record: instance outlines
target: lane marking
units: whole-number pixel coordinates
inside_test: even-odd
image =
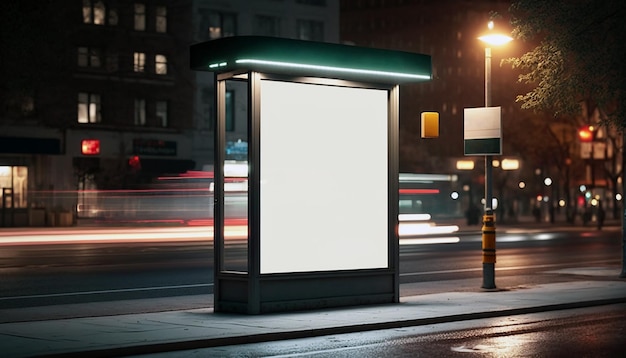
[[[444,270],[423,272],[419,272],[401,273],[400,276],[419,276],[437,274],[444,274],[453,273],[468,272],[481,271],[483,270],[482,266],[477,268],[473,268],[450,270]],[[567,267],[571,264],[545,264],[541,265],[515,266],[507,267],[495,268],[496,271],[502,271],[519,270],[535,268],[546,268],[563,267]],[[601,260],[603,261],[593,261],[581,262],[575,263],[581,265],[602,264],[606,264],[612,261]]]
[[[150,291],[172,289],[190,288],[205,287],[210,287],[215,285],[210,283],[208,284],[193,284],[185,285],[163,286],[152,287],[138,288],[120,289],[110,290],[88,291],[75,292],[63,293],[47,294],[35,295],[13,296],[9,297],[0,297],[0,301],[7,300],[24,299],[39,298],[62,297],[70,296],[93,295],[113,293],[131,292]]]
[[[188,288],[211,287],[215,285],[212,283],[207,283],[205,284],[173,285],[169,286],[164,286],[137,288],[93,291],[87,291],[63,293],[49,294],[0,297],[0,301],[20,299],[43,298],[75,296],[130,292],[153,291],[159,290]],[[467,272],[482,271],[482,267],[480,268],[474,268],[450,270],[443,270],[423,272],[417,272],[401,273],[400,277],[413,276],[418,276]],[[546,264],[542,265],[522,266],[516,266],[500,268],[496,268],[496,271],[502,271],[517,270],[533,268],[550,268],[566,266],[568,264]],[[601,260],[603,261],[595,261],[581,262],[580,264],[588,265],[597,264],[605,264],[611,261]]]

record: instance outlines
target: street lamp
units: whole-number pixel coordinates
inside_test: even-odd
[[[496,231],[492,205],[493,190],[492,192],[492,155],[485,155],[485,209],[483,233],[483,283],[482,288],[487,289],[495,289],[495,235]],[[506,35],[493,33],[494,23],[490,20],[488,24],[489,33],[477,38],[487,44],[485,48],[485,107],[491,107],[491,46],[500,46],[509,42],[513,39]]]

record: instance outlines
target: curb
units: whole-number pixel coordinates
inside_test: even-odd
[[[208,348],[223,346],[248,344],[316,337],[337,334],[345,334],[386,329],[393,329],[434,324],[457,322],[506,316],[538,313],[542,312],[584,308],[607,305],[626,303],[626,297],[547,305],[508,309],[493,311],[469,313],[437,317],[410,319],[401,321],[383,322],[324,328],[305,330],[255,334],[251,335],[161,343],[102,349],[58,353],[39,356],[48,358],[101,357],[119,357]]]

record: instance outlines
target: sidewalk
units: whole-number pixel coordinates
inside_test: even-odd
[[[268,341],[365,331],[523,314],[626,302],[626,281],[618,279],[619,268],[590,268],[562,270],[556,273],[579,276],[577,281],[545,284],[526,287],[500,288],[496,291],[449,292],[402,297],[400,303],[260,315],[246,315],[215,313],[210,309],[203,309],[111,316],[0,324],[0,344],[4,357],[60,356],[67,357],[105,357],[126,356]]]

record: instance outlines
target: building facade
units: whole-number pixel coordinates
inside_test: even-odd
[[[265,0],[261,1],[177,0],[73,0],[62,3],[43,4],[3,3],[2,8],[2,31],[15,36],[3,38],[1,64],[4,81],[0,94],[0,164],[1,226],[42,225],[41,217],[32,212],[70,212],[74,219],[98,215],[88,209],[101,191],[142,189],[148,187],[160,175],[176,175],[192,170],[202,170],[212,165],[214,124],[213,79],[210,74],[192,72],[189,68],[189,46],[193,43],[234,35],[266,35],[320,41],[339,42],[339,2],[322,0]],[[246,151],[246,101],[233,90],[230,95],[228,135],[235,158]]]
[[[218,1],[211,0],[196,0],[194,4],[193,14],[194,18],[193,41],[196,43],[231,36],[266,36],[335,43],[339,43],[339,2],[334,0],[261,0],[252,2],[244,0]],[[195,94],[194,117],[195,128],[194,137],[194,160],[200,164],[199,168],[206,168],[213,164],[213,133],[215,121],[215,114],[213,73],[198,70],[194,75],[196,86]],[[247,101],[245,88],[238,88],[235,83],[227,92],[227,114],[226,133],[228,144],[229,158],[233,160],[242,159],[247,152]]]

